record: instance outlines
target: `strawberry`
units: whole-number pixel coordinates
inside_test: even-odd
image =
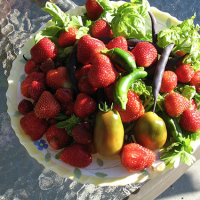
[[[74,111],[77,116],[81,118],[85,118],[89,116],[96,110],[97,106],[95,100],[86,94],[82,93],[79,93],[77,96],[74,106]]]
[[[25,115],[32,111],[33,111],[33,106],[32,102],[26,99],[23,99],[23,101],[22,99],[18,105],[18,111],[21,113],[19,114]]]
[[[171,117],[175,117],[179,115],[186,109],[190,107],[190,101],[180,94],[175,92],[171,93],[170,93],[165,96],[164,102],[164,106],[166,111]]]
[[[100,17],[103,12],[103,9],[99,3],[94,0],[87,0],[85,4],[86,9],[88,18],[93,21],[95,21]]]
[[[102,19],[101,19],[97,21],[93,24],[91,31],[92,35],[92,37],[98,38],[96,39],[105,38],[112,38],[114,37],[111,27],[108,22]]]
[[[59,122],[57,119],[53,118],[50,118],[46,121],[48,121],[49,126],[56,124]]]
[[[193,69],[192,69],[190,64],[181,64],[176,70],[175,72],[178,78],[178,81],[182,83],[185,83],[190,82],[195,73]]]
[[[197,92],[200,93],[200,71],[196,71],[193,77],[190,82],[190,85],[195,86]]]
[[[45,60],[49,58],[56,59],[58,56],[59,52],[56,46],[55,45],[50,39],[46,38],[43,38],[31,48],[30,52],[33,60],[37,63],[41,63],[45,61]]]
[[[106,95],[110,101],[113,101],[113,92],[115,84],[116,83],[113,83],[109,85],[105,87],[104,86],[104,90]]]
[[[44,91],[40,97],[34,109],[35,115],[39,118],[51,118],[56,117],[59,112],[60,112],[61,108],[59,104],[54,97],[49,91]]]
[[[61,152],[60,156],[60,160],[72,166],[82,168],[86,167],[90,165],[92,161],[92,158],[91,153],[90,153],[85,145],[76,143],[74,143],[68,147],[63,151]]]
[[[38,101],[38,100],[43,92],[46,90],[46,87],[44,83],[42,82],[36,81],[32,81],[28,90],[30,97],[31,98],[36,101]]]
[[[154,163],[156,158],[156,154],[151,150],[144,147],[136,143],[129,143],[131,144],[127,144],[123,147],[120,158],[121,158],[121,164],[130,172],[134,172],[142,170],[149,167]]]
[[[90,64],[86,64],[88,65],[84,65],[84,66],[80,68],[75,71],[75,76],[78,81],[82,76],[87,76],[88,73],[92,65]]]
[[[66,115],[72,115],[74,112],[74,104],[76,104],[72,101],[64,104],[61,104],[61,108],[62,110],[65,114]]]
[[[133,50],[131,51],[134,55],[136,60],[136,64],[140,67],[148,67],[152,65],[157,61],[158,55],[156,48],[150,43],[148,42],[139,42],[141,43],[137,43]]]
[[[186,54],[186,52],[182,51],[180,51],[180,50],[174,53],[178,56],[182,56]],[[181,61],[176,65],[178,66],[183,64],[183,62]],[[185,56],[185,57],[186,58],[188,55]]]
[[[103,42],[95,38],[94,38],[87,34],[87,35],[82,36],[79,40],[78,42],[77,49],[77,57],[78,61],[85,65],[90,63],[90,55],[92,50],[99,46],[103,46],[103,47],[105,46]]]
[[[93,59],[95,59],[96,55],[101,54],[101,51],[104,50],[109,50],[104,46],[99,46],[95,48],[91,51],[90,56],[90,62],[93,63]]]
[[[123,37],[123,36],[119,36],[113,39],[106,45],[107,49],[118,48],[122,49],[123,50],[128,51],[128,44],[126,38]]]
[[[60,88],[56,90],[55,97],[60,103],[67,103],[73,100],[73,90],[69,88]]]
[[[46,77],[46,84],[52,89],[57,90],[59,88],[71,88],[71,83],[68,78],[67,73],[67,68],[65,67],[60,67],[56,69],[53,69],[47,72]]]
[[[44,83],[45,83],[46,78],[45,77],[45,73],[41,72],[33,72],[27,76],[22,82],[20,86],[21,94],[26,97],[29,98],[30,98],[29,89],[29,88],[31,85],[33,81],[38,81]]]
[[[196,110],[197,108],[197,104],[195,100],[193,99],[190,100],[190,105],[189,109],[192,110]]]
[[[35,70],[36,67],[37,69],[38,64],[32,59],[30,59],[26,62],[25,67],[24,69],[26,74],[29,74]]]
[[[77,143],[85,144],[89,144],[92,140],[92,137],[93,133],[91,125],[87,122],[83,122],[75,126],[72,130],[72,135],[74,139]]]
[[[25,133],[26,134],[30,136],[33,141],[36,141],[40,139],[45,133],[48,128],[48,121],[47,123],[46,119],[39,119],[35,114],[33,110],[26,115],[20,119],[20,124]]]
[[[118,74],[111,61],[109,57],[105,55],[101,54],[98,54],[93,60],[92,66],[89,72],[88,73],[88,79],[93,88],[100,88],[105,87],[109,85],[115,81],[118,75]]]
[[[78,30],[76,27],[71,27],[66,31],[62,32],[60,36],[59,37],[58,42],[59,46],[64,47],[73,46],[75,43],[77,39],[76,38],[76,37]]]
[[[52,125],[47,129],[46,136],[48,142],[53,149],[58,150],[68,146],[72,143],[72,137],[70,136],[69,135],[65,129],[66,128],[57,128],[55,123],[54,125]]]
[[[115,108],[119,113],[121,117],[122,122],[126,123],[137,120],[140,117],[145,113],[145,111],[141,101],[139,95],[133,91],[129,90],[127,94],[128,101],[126,105],[126,110],[123,110],[117,105],[114,106],[114,110]]]
[[[177,80],[177,75],[172,71],[165,71],[163,75],[161,86],[160,91],[160,93],[169,93],[177,86],[178,78]]]
[[[48,58],[48,59],[41,63],[40,67],[41,71],[44,71],[42,72],[47,73],[49,70],[54,69],[55,69],[55,65],[54,61],[50,58]]]
[[[195,132],[199,130],[200,128],[200,116],[199,112],[195,111],[196,110],[185,109],[182,115],[181,114],[180,122],[179,122],[182,129],[187,130],[193,132]]]
[[[87,77],[88,76],[82,76],[78,82],[78,87],[81,92],[89,95],[93,95],[97,90],[97,88],[94,88],[90,83]]]

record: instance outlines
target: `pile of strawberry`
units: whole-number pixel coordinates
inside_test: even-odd
[[[62,150],[60,154],[60,160],[75,167],[87,167],[92,161],[92,154],[96,152],[93,145],[93,123],[89,122],[88,118],[92,118],[98,110],[98,101],[97,94],[100,89],[104,89],[105,98],[110,104],[113,103],[113,88],[116,81],[124,72],[122,68],[114,63],[108,56],[101,53],[100,51],[115,48],[119,48],[129,53],[134,59],[138,67],[148,68],[156,63],[158,59],[158,53],[155,47],[149,42],[140,42],[132,49],[129,48],[126,38],[119,36],[114,38],[111,27],[104,19],[98,19],[103,11],[102,7],[95,1],[91,0],[87,0],[86,5],[87,15],[92,21],[96,21],[91,28],[91,33],[83,36],[77,41],[76,36],[78,29],[74,27],[69,28],[68,31],[63,31],[58,40],[58,45],[65,48],[77,44],[77,60],[78,66],[74,74],[76,79],[78,89],[78,93],[74,91],[74,87],[69,78],[65,61],[59,58],[59,51],[57,47],[49,38],[45,37],[32,47],[30,51],[32,57],[27,62],[25,66],[25,72],[27,75],[20,87],[21,93],[25,98],[18,104],[18,110],[23,116],[20,121],[20,125],[24,131],[33,141],[37,141],[45,135],[50,146],[56,150]],[[179,63],[175,71],[164,71],[160,93],[166,93],[164,101],[164,108],[168,115],[172,117],[181,116],[180,121],[181,128],[186,130],[196,132],[200,127],[200,116],[196,111],[197,105],[194,99],[190,101],[177,92],[173,92],[178,83],[189,83],[196,88],[197,92],[200,92],[200,71],[195,72],[188,64]],[[131,143],[124,146],[121,154],[121,161],[123,166],[131,172],[141,170],[152,165],[156,157],[154,152],[135,143]],[[145,108],[138,94],[132,90],[129,90],[127,95],[128,101],[126,106],[126,110],[122,110],[118,105],[114,104],[113,108],[119,112],[123,123],[127,123],[135,121],[145,114]],[[58,116],[74,117],[78,120],[70,131],[65,128],[56,127],[57,123],[61,121]],[[100,38],[112,38],[106,45]],[[135,156],[134,165],[130,165],[132,162],[133,153]],[[184,54],[184,52],[176,52],[179,56]]]

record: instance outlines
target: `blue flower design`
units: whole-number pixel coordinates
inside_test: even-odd
[[[47,149],[48,148],[48,144],[46,144],[45,140],[39,140],[41,141],[36,141],[35,140],[34,145],[38,147],[36,148],[41,151],[44,149]]]

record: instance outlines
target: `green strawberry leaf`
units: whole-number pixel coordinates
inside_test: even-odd
[[[70,136],[71,134],[71,132],[74,127],[82,121],[82,119],[78,117],[73,114],[70,118],[64,121],[62,121],[56,124],[56,127],[59,128],[65,128]]]
[[[45,161],[48,162],[51,160],[51,155],[52,154],[48,153],[45,155]]]
[[[104,164],[103,160],[99,159],[98,157],[97,160],[97,164],[102,167]]]
[[[82,175],[81,170],[79,168],[75,168],[74,170],[74,174],[78,180],[79,178],[80,180],[80,178]]]
[[[60,121],[65,120],[69,118],[67,115],[60,113],[54,118]]]
[[[107,175],[107,174],[99,172],[98,172],[94,174],[98,177],[99,177],[103,178],[109,175]]]

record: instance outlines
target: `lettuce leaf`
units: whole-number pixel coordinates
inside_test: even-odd
[[[53,17],[52,21],[56,23],[55,24],[61,27],[66,26],[67,23],[68,25],[69,17],[69,16],[64,13],[59,7],[52,3],[48,2],[46,2],[45,7],[42,8],[42,10],[47,12]]]
[[[166,28],[162,30],[158,33],[157,42],[158,40],[157,44],[158,46],[163,48],[170,44],[170,43],[174,43],[176,46],[173,50],[175,53],[178,49],[179,50],[183,51],[190,54],[183,60],[183,63],[191,63],[194,70],[197,71],[200,69],[200,36],[198,32],[199,30],[199,24],[195,25],[194,22],[195,15],[190,18],[185,20],[180,24],[171,26],[170,28]]]
[[[148,11],[150,7],[150,6],[147,0],[140,1],[138,0],[133,0],[129,3],[125,3],[121,5],[113,15],[114,17],[111,22],[111,26],[115,37],[120,36],[122,36],[126,38],[135,38],[139,39],[144,38],[146,34],[145,25],[145,19],[146,19],[148,15]]]

